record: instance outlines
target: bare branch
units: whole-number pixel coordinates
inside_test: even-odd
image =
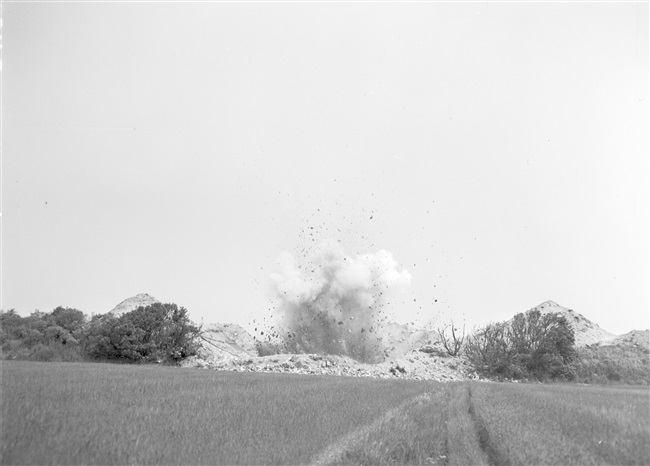
[[[447,328],[450,326],[445,325],[442,329],[438,328],[437,331],[440,337],[442,345],[450,356],[457,356],[461,348],[465,338],[465,325],[463,325],[462,333],[459,337],[456,332],[460,329],[454,327],[453,319],[451,322],[451,339],[447,335]]]

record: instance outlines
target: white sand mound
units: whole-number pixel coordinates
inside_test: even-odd
[[[257,356],[257,352],[254,339],[249,333],[240,326],[236,324],[208,324],[202,327],[201,343],[201,347],[198,352],[198,359],[209,365],[235,360],[245,359]]]
[[[142,306],[148,306],[152,304],[160,302],[155,298],[146,293],[141,293],[133,297],[128,298],[121,302],[108,313],[116,317],[119,317],[124,314],[132,311]]]

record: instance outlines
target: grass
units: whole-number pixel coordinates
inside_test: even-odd
[[[577,358],[572,364],[576,373],[577,382],[607,384],[643,384],[648,385],[650,381],[650,353],[647,348],[640,346],[625,345],[605,346],[596,345],[577,349]]]
[[[412,400],[399,408],[397,413],[382,422],[375,428],[363,433],[353,445],[332,463],[355,464],[371,464],[375,465],[390,464],[418,464],[433,463],[444,456],[445,450],[445,426],[440,415],[444,408],[445,390],[440,386],[438,390],[425,397]]]
[[[429,396],[428,400],[407,404],[399,415],[389,418],[375,429],[364,434],[357,443],[340,456],[340,463],[385,465],[392,464],[504,465],[548,464],[557,465],[616,464],[650,465],[649,409],[650,393],[647,388],[621,387],[593,387],[561,385],[509,384],[463,382],[439,385]]]
[[[493,384],[489,383],[471,385],[471,401],[479,432],[483,432],[483,442],[491,463],[502,464],[650,464],[650,431],[649,427],[650,403],[648,388],[619,388],[559,385]]]
[[[567,464],[650,464],[650,392],[647,387],[520,384],[469,382],[443,383],[341,377],[184,370],[170,367],[77,363],[6,362],[2,362],[2,464],[303,464],[327,462],[353,464]]]
[[[406,405],[399,415],[387,420],[375,430],[367,433],[358,443],[341,457],[341,462],[348,464],[371,464],[375,465],[394,464],[457,464],[474,465],[487,464],[487,458],[480,445],[473,420],[469,412],[469,392],[467,383],[438,384],[428,397]]]
[[[221,372],[202,370],[184,370],[168,367],[78,363],[49,363],[2,361],[2,464],[305,464],[315,454],[346,433],[375,419],[378,415],[429,388],[430,383],[315,376]]]

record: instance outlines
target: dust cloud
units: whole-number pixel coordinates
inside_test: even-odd
[[[333,240],[326,240],[318,244],[300,263],[291,253],[283,253],[281,257],[281,271],[271,275],[271,288],[275,296],[277,321],[271,332],[267,332],[266,338],[280,347],[282,352],[295,353],[318,353],[346,355],[362,362],[374,363],[383,360],[382,328],[390,317],[390,295],[396,291],[402,290],[410,284],[411,276],[407,270],[399,270],[398,265],[390,252],[385,250],[351,257],[345,254],[337,242]]]

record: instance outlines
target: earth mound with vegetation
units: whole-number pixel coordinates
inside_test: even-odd
[[[571,309],[566,308],[554,302],[549,300],[531,309],[527,312],[539,311],[543,315],[551,313],[559,314],[565,318],[572,329],[574,333],[575,343],[576,348],[594,344],[601,344],[614,341],[617,337],[616,335],[603,329],[593,322]]]

